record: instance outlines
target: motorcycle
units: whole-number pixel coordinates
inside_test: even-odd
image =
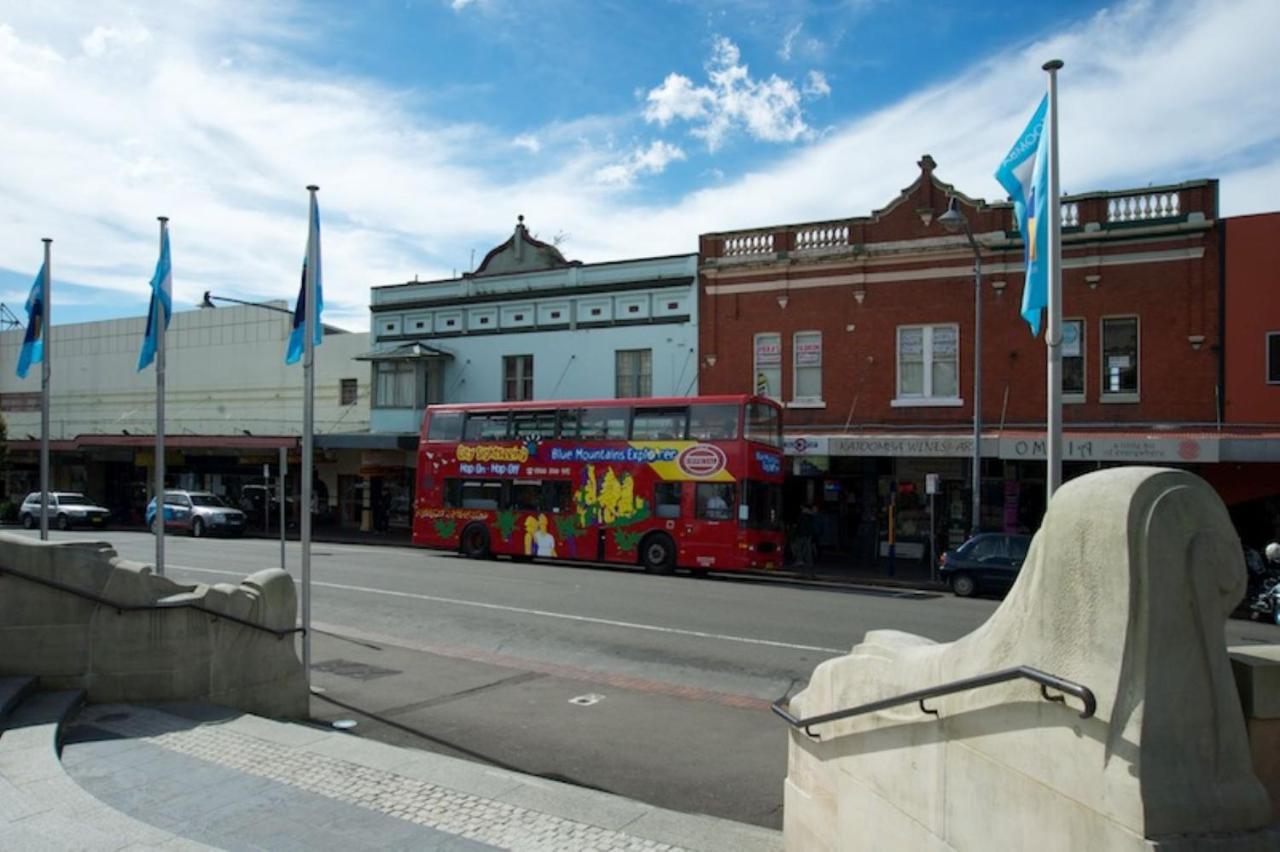
[[[1254,551],[1246,551],[1246,564],[1249,575],[1249,587],[1246,599],[1249,618],[1256,621],[1269,621],[1280,626],[1280,558],[1280,545],[1273,543],[1267,546],[1265,561]]]
[[[1269,621],[1280,626],[1280,578],[1268,577],[1263,581],[1259,591],[1249,603],[1249,615],[1252,620]]]

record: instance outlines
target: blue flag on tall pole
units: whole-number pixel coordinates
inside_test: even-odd
[[[294,364],[302,357],[305,346],[305,327],[307,323],[306,290],[308,270],[307,258],[315,257],[314,288],[316,303],[315,316],[315,326],[312,331],[313,345],[317,346],[322,343],[322,324],[320,319],[323,308],[322,279],[320,259],[320,226],[318,206],[313,192],[311,199],[310,220],[307,243],[307,249],[302,269],[300,289],[293,316],[293,326],[288,343],[285,364]]]
[[[25,305],[28,317],[27,325],[17,364],[16,375],[20,378],[25,378],[32,363],[42,362],[43,358],[44,338],[43,331],[44,303],[46,296],[44,288],[45,268],[43,264],[36,277]]]
[[[1012,198],[1019,227],[1025,246],[1025,280],[1020,313],[1031,327],[1033,335],[1039,334],[1042,311],[1048,306],[1048,171],[1048,135],[1045,131],[1049,99],[1047,94],[1042,100],[1027,126],[997,169],[995,176]]]
[[[167,330],[172,310],[172,283],[170,249],[167,229],[163,229],[162,234],[160,253],[151,282],[151,296],[146,329],[136,370],[141,371],[152,363],[156,356],[161,321],[160,314],[163,313],[163,328]]]

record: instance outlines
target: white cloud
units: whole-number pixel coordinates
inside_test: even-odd
[[[803,23],[799,23],[787,31],[778,52],[778,57],[784,61],[790,61],[795,42],[803,27]]]
[[[631,185],[636,177],[643,174],[658,174],[664,171],[671,162],[686,160],[686,154],[678,147],[659,140],[651,143],[647,148],[637,149],[628,154],[622,161],[599,168],[595,173],[595,179],[598,184],[624,187]]]
[[[318,182],[325,230],[326,320],[367,328],[369,287],[466,268],[468,253],[503,241],[518,212],[544,233],[573,232],[572,257],[590,262],[696,250],[699,232],[866,214],[893,199],[916,176],[914,161],[927,150],[939,161],[939,176],[972,196],[1004,197],[991,174],[1043,91],[1042,61],[1060,55],[1063,188],[1074,193],[1219,176],[1224,215],[1275,209],[1280,174],[1280,65],[1271,62],[1280,6],[1271,0],[1228,0],[1120,6],[1039,42],[1007,48],[949,80],[836,126],[811,144],[782,153],[751,174],[706,175],[707,187],[642,205],[624,188],[641,176],[656,174],[685,154],[675,143],[650,143],[622,156],[591,141],[634,131],[606,118],[585,115],[528,131],[541,147],[538,158],[513,157],[511,132],[453,123],[413,110],[403,93],[367,80],[336,76],[290,60],[271,45],[312,47],[305,13],[292,19],[275,4],[181,2],[137,15],[151,35],[145,49],[89,60],[81,51],[86,28],[80,3],[49,1],[12,7],[0,29],[0,180],[0,265],[27,279],[39,265],[40,237],[53,236],[57,275],[146,308],[146,284],[155,261],[156,215],[172,216],[175,300],[190,307],[204,290],[242,298],[294,298],[306,229],[306,183]],[[657,124],[685,121],[707,134],[732,93],[730,131],[789,133],[793,124],[748,118],[752,80],[732,44],[718,44],[711,70],[723,75],[666,100]],[[102,0],[101,20],[131,20],[128,9]]]
[[[815,70],[811,70],[808,74],[802,91],[806,97],[815,98],[831,96],[831,88],[825,76],[821,71]]]
[[[476,0],[451,0],[450,4],[452,9],[456,12],[464,9]]]
[[[803,118],[801,100],[808,91],[803,92],[791,81],[772,75],[763,81],[752,78],[748,66],[742,62],[739,48],[727,38],[720,36],[713,42],[712,55],[707,65],[708,85],[700,87],[684,75],[669,74],[663,83],[648,93],[645,119],[664,127],[678,119],[695,123],[690,134],[705,141],[710,152],[718,150],[734,130],[741,129],[754,139],[776,143],[791,142],[811,136],[811,131]],[[818,74],[818,82],[826,87],[825,79]]]
[[[512,139],[512,145],[519,148],[523,148],[533,154],[538,154],[541,149],[541,144],[536,136],[529,134],[521,134]]]
[[[135,25],[124,29],[99,25],[80,41],[83,53],[91,58],[100,58],[114,52],[125,52],[150,40],[150,32],[144,27]]]

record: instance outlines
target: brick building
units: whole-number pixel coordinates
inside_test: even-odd
[[[945,547],[962,540],[969,528],[973,409],[974,257],[966,236],[950,234],[936,221],[954,197],[982,252],[982,529],[1036,529],[1044,502],[1045,347],[1018,315],[1023,282],[1022,245],[1010,204],[972,199],[935,176],[935,162],[926,154],[917,179],[885,207],[862,217],[701,235],[700,240],[700,384],[704,394],[758,389],[784,402],[792,473],[788,504],[793,512],[806,500],[820,505],[822,543],[865,560],[888,552],[890,503],[899,557],[924,558],[929,535],[925,474],[938,474],[936,543]],[[1179,464],[1215,480],[1225,477],[1224,459],[1241,450],[1248,436],[1223,433],[1222,250],[1216,180],[1063,197],[1064,478],[1112,463]]]

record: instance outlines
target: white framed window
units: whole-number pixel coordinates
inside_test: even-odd
[[[407,360],[383,360],[374,362],[375,380],[372,404],[374,408],[416,408],[422,405],[418,392],[419,380],[419,370],[416,362]]]
[[[782,398],[781,378],[782,372],[781,368],[782,354],[780,333],[757,333],[754,338],[753,355],[753,384],[757,394],[779,400]]]
[[[639,349],[637,350],[617,350],[615,354],[616,369],[615,394],[617,398],[652,396],[652,349]]]
[[[1086,338],[1085,321],[1081,319],[1067,319],[1062,322],[1062,393],[1064,402],[1081,402],[1085,399],[1087,370],[1086,355]]]
[[[960,406],[963,402],[959,397],[959,329],[957,324],[901,326],[897,328],[897,396],[892,402],[892,406]]]
[[[1266,332],[1266,383],[1271,384],[1280,384],[1280,331]]]
[[[1139,318],[1135,316],[1102,317],[1100,338],[1101,356],[1101,402],[1135,402],[1139,400],[1140,358],[1140,337]]]
[[[793,401],[804,403],[822,402],[822,392],[822,333],[818,331],[803,331],[793,333]]]
[[[533,399],[533,364],[534,358],[532,354],[504,356],[504,376],[503,401],[524,401]]]

